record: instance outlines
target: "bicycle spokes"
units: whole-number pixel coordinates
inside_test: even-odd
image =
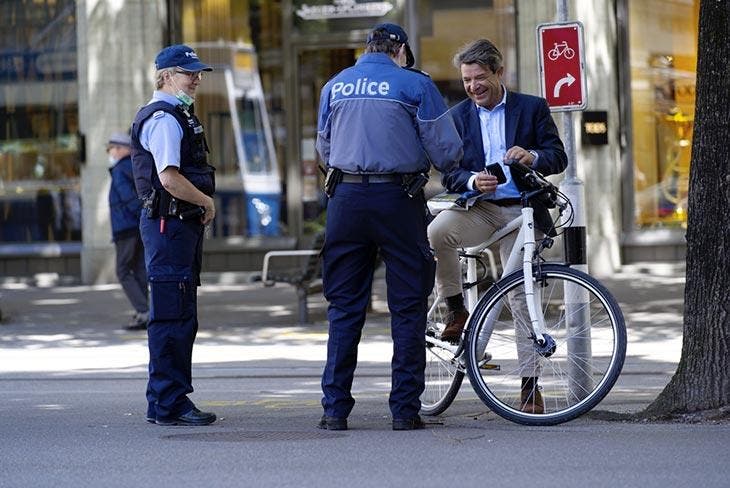
[[[540,336],[532,330],[524,302],[523,277],[517,273],[500,282],[500,287],[487,293],[475,310],[469,334],[469,343],[466,347],[467,369],[473,387],[481,399],[496,413],[515,422],[539,425],[549,425],[569,420],[593,408],[608,392],[618,376],[625,356],[626,333],[622,315],[614,298],[593,278],[567,266],[546,264],[539,269],[540,309],[544,322],[544,331]],[[523,386],[525,381],[537,383],[541,408],[525,406]],[[486,350],[493,356],[489,362],[496,369],[484,369],[480,363],[483,345],[480,338],[489,335]]]

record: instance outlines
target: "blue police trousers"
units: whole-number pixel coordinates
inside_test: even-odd
[[[328,203],[325,242],[322,253],[324,294],[328,302],[329,335],[327,350],[327,360],[322,379],[323,398],[322,403],[326,416],[347,418],[355,403],[351,390],[357,359],[357,351],[369,301],[377,253],[379,252],[386,267],[387,300],[391,316],[391,334],[393,342],[392,379],[389,406],[394,419],[409,419],[415,417],[420,409],[420,396],[424,390],[425,336],[427,301],[434,283],[435,261],[427,240],[425,203],[421,195],[410,199],[398,183],[340,183]]]
[[[184,221],[174,218],[167,219],[162,233],[159,219],[148,219],[144,212],[139,223],[145,250],[145,260],[149,285],[150,311],[148,327],[149,375],[147,390],[148,418],[167,419],[175,418],[191,410],[194,405],[186,396],[192,392],[192,348],[198,330],[197,311],[197,289],[202,258],[203,226],[197,221]]]

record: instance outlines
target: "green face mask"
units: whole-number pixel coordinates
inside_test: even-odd
[[[177,84],[173,77],[171,80],[174,87],[178,89],[175,95],[178,100],[186,106],[186,108],[190,108],[194,102],[194,98],[185,93]]]
[[[194,103],[194,99],[188,95],[182,90],[178,90],[175,97],[187,107],[189,107]]]

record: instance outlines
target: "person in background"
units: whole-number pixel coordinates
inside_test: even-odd
[[[520,191],[530,188],[518,171],[512,172],[508,163],[524,165],[546,175],[558,174],[567,167],[567,156],[545,99],[507,90],[503,82],[504,69],[502,53],[487,39],[479,39],[468,44],[454,56],[454,66],[459,69],[467,98],[450,109],[458,131],[464,142],[464,157],[459,166],[443,174],[442,183],[450,191],[459,193],[474,190],[481,192],[480,198],[468,211],[448,210],[439,213],[428,228],[429,239],[437,257],[436,282],[437,293],[445,299],[449,310],[446,326],[441,335],[442,341],[459,342],[469,314],[464,305],[458,249],[478,245],[521,213]],[[534,354],[528,328],[525,324],[515,324],[518,344],[518,353],[523,373],[521,407],[524,412],[543,413],[544,406],[537,384],[540,363]],[[537,230],[554,235],[548,210],[539,202],[532,202]],[[500,241],[500,259],[505,264],[517,236],[517,230]],[[513,309],[527,316],[525,300],[515,299]],[[501,184],[496,174],[504,175]]]
[[[147,328],[149,309],[143,245],[139,229],[139,222],[142,209],[142,202],[138,197],[135,189],[131,157],[131,139],[126,133],[114,133],[109,138],[106,149],[109,158],[111,181],[108,197],[109,201],[112,236],[116,252],[116,275],[122,288],[135,311],[133,316],[126,328],[130,330],[143,330]]]
[[[353,66],[342,71],[326,83],[321,92],[316,147],[328,170],[325,187],[329,197],[324,245],[322,250],[324,294],[328,301],[329,330],[327,359],[322,378],[324,413],[317,427],[330,430],[348,429],[347,419],[355,403],[351,390],[357,359],[357,349],[366,315],[378,251],[385,263],[393,345],[391,394],[389,400],[393,430],[423,429],[424,424],[419,415],[421,395],[424,389],[426,312],[428,298],[433,286],[434,260],[426,235],[427,219],[423,189],[431,163],[441,171],[449,171],[462,156],[461,142],[442,97],[429,75],[410,68],[414,61],[405,31],[398,25],[387,23],[376,26],[367,37],[365,51]]]
[[[205,72],[213,69],[201,62],[193,49],[185,45],[172,45],[161,50],[156,57],[156,89],[147,105],[139,110],[132,125],[132,158],[136,189],[145,206],[140,222],[150,293],[150,314],[148,326],[149,368],[147,421],[161,425],[179,425],[198,426],[212,424],[216,419],[216,414],[199,410],[187,396],[192,392],[192,351],[198,329],[197,306],[197,291],[200,281],[203,242],[205,226],[214,219],[216,212],[213,196],[215,190],[214,169],[208,162],[208,150],[203,127],[193,111],[194,96]]]

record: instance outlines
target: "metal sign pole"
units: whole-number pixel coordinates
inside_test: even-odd
[[[577,398],[583,398],[585,393],[592,390],[591,361],[592,356],[590,328],[584,326],[589,323],[590,305],[586,290],[568,283],[564,286],[566,314],[566,324],[568,331],[568,350],[576,360],[567,366],[571,393]],[[578,177],[573,118],[573,111],[564,111],[563,116],[563,128],[565,148],[568,160],[565,177],[560,185],[560,189],[573,203],[574,219],[570,227],[566,228],[563,237],[565,259],[568,264],[584,272],[588,272],[586,245],[585,193],[583,183]],[[565,23],[568,19],[567,0],[557,0],[558,20]]]

